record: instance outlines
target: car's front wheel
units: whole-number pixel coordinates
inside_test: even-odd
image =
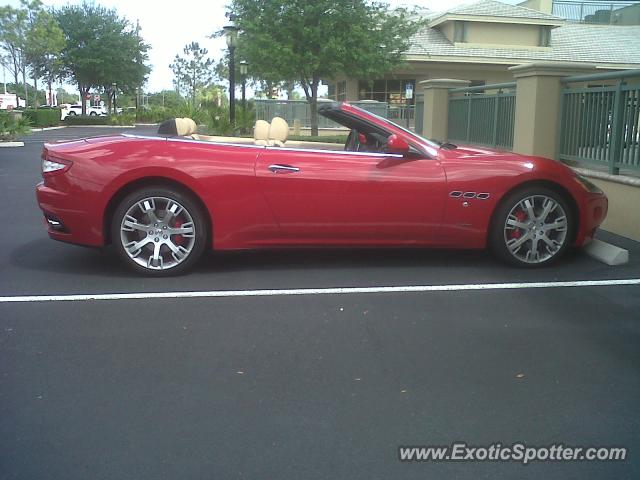
[[[204,251],[207,240],[207,223],[199,205],[188,195],[177,189],[162,187],[148,187],[129,194],[120,203],[114,213],[111,228],[112,241],[121,258],[136,271],[153,276],[160,276],[180,274],[191,268]]]
[[[504,199],[498,207],[492,225],[491,246],[495,253],[504,260],[516,266],[533,267],[548,265],[558,260],[569,246],[575,226],[572,212],[565,198],[553,190],[543,187],[530,187],[515,192]]]

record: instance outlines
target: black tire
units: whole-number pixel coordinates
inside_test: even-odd
[[[93,111],[89,113],[89,116],[97,116],[98,114],[94,111]]]
[[[537,268],[553,264],[559,260],[573,241],[576,224],[573,212],[566,198],[554,190],[543,186],[533,186],[520,189],[510,194],[501,201],[494,214],[489,234],[489,247],[497,257],[511,265],[527,268]],[[556,202],[557,206],[542,220],[546,198]],[[531,222],[522,205],[533,205],[534,217],[538,219]],[[528,228],[519,228],[507,223],[508,218],[510,222],[519,221],[518,225],[525,224]],[[521,209],[527,217],[523,218],[517,217]],[[566,226],[562,229],[563,217]],[[553,230],[552,225],[561,225]],[[521,246],[516,246],[522,240]],[[526,240],[522,237],[531,237]],[[551,247],[548,242],[552,242]]]
[[[77,115],[75,111],[71,110],[73,111],[71,111],[66,115],[71,116],[75,116]]]
[[[138,273],[156,277],[178,275],[186,273],[198,261],[205,249],[208,239],[208,225],[205,214],[199,204],[188,194],[177,188],[161,186],[150,186],[135,191],[123,198],[114,212],[111,224],[111,237],[114,247],[124,263]],[[163,261],[160,267],[146,266],[142,265],[143,255],[148,252],[155,255],[152,251],[155,245],[150,237],[163,237],[149,233],[149,241],[145,236],[147,232],[135,230],[124,232],[122,230],[124,219],[128,212],[132,213],[143,200],[151,198],[160,202],[167,200],[178,204],[187,212],[181,214],[190,217],[194,231],[187,241],[191,247],[188,253],[181,257],[179,262],[176,257],[169,258],[170,262],[178,262],[174,265],[165,266]],[[140,258],[135,259],[130,255],[125,247],[125,241],[130,240],[129,235],[139,235],[140,239],[150,242],[141,248]],[[171,251],[168,246],[159,246],[162,256],[172,255]],[[156,217],[161,221],[166,218],[169,202],[162,216]],[[163,211],[160,209],[154,210],[154,215]],[[144,228],[154,229],[153,223]],[[173,234],[169,234],[169,241],[174,240]],[[165,233],[158,229],[158,234]],[[158,242],[158,238],[154,238],[155,242]],[[145,214],[140,210],[141,216]],[[123,240],[123,236],[129,237]]]

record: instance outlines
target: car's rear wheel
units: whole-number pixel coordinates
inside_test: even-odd
[[[524,267],[536,267],[550,264],[558,260],[569,246],[575,226],[572,212],[565,198],[553,190],[543,187],[530,187],[515,192],[503,200],[499,206],[492,224],[491,247],[498,256],[512,265]]]
[[[97,116],[98,114],[94,111],[93,111],[88,114],[91,116]]]
[[[136,271],[153,276],[161,276],[181,274],[191,268],[204,251],[207,239],[207,226],[204,215],[199,206],[190,196],[177,189],[162,187],[148,187],[129,194],[120,203],[114,213],[111,227],[112,241],[121,258]]]

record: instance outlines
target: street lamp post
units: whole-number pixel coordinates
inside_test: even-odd
[[[135,119],[137,123],[139,116],[139,101],[140,91],[139,87],[136,87],[135,107]]]
[[[238,29],[233,22],[233,18],[230,18],[229,24],[223,27],[224,29],[226,42],[229,50],[229,97],[230,107],[229,116],[232,127],[235,127],[235,50],[237,43],[237,39]]]
[[[240,72],[242,79],[242,88],[241,92],[242,98],[242,106],[243,110],[246,110],[246,78],[248,71],[248,63],[245,59],[240,62]]]
[[[113,108],[113,112],[114,116],[117,112],[116,99],[116,88],[117,86],[115,82],[113,83],[112,84],[112,94],[113,98],[112,102]]]

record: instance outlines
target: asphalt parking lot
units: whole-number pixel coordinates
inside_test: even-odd
[[[48,240],[32,188],[39,180],[42,141],[110,133],[115,129],[69,128],[32,134],[23,148],[0,148],[0,199],[4,212],[0,256],[0,386],[0,479],[230,479],[361,479],[430,478],[625,479],[640,478],[640,284],[529,288],[531,282],[640,279],[640,244],[603,233],[602,237],[630,250],[631,263],[610,268],[578,252],[571,252],[560,265],[528,272],[503,266],[485,252],[397,250],[278,251],[208,255],[192,275],[156,280],[134,276],[119,264],[114,253],[71,246]],[[448,445],[456,440],[475,445],[526,443],[531,445],[622,446],[630,450],[624,462],[520,463],[403,463],[397,460],[399,445]],[[520,287],[465,290],[327,293],[321,289],[336,287],[477,285],[514,283]],[[306,294],[208,297],[146,298],[146,292],[248,291],[316,288]],[[137,298],[8,302],[12,296],[141,293]]]

